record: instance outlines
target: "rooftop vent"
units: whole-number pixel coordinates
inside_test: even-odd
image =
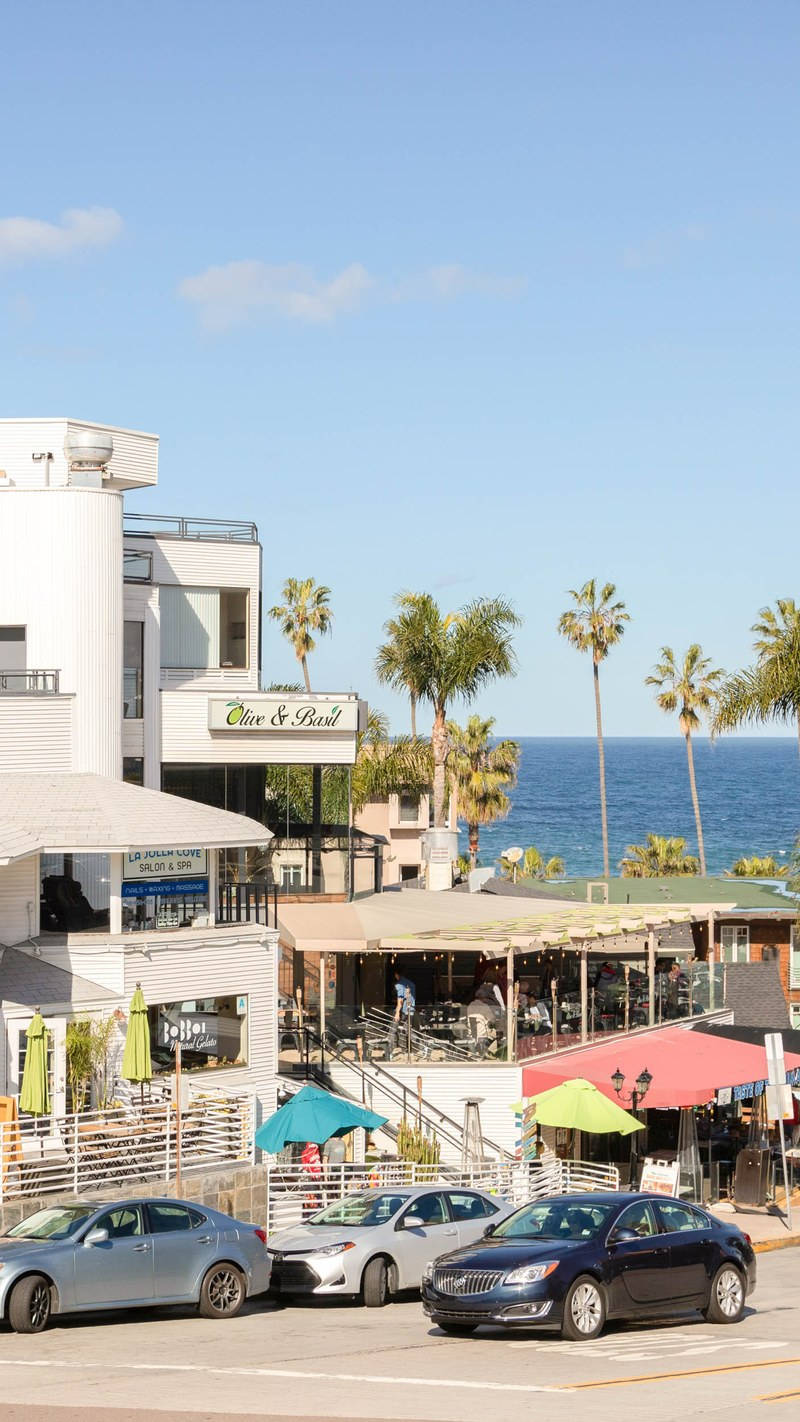
[[[64,450],[69,468],[79,470],[103,470],[113,456],[113,439],[110,433],[92,430],[70,429],[65,437]]]

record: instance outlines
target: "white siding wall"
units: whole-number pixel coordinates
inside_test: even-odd
[[[25,940],[36,931],[39,893],[38,876],[38,857],[34,856],[0,868],[0,944],[12,946]],[[31,904],[30,916],[27,908]]]
[[[32,453],[51,452],[54,458],[49,466],[49,484],[51,488],[64,488],[68,483],[68,469],[63,447],[68,430],[82,431],[86,430],[111,432],[114,444],[114,452],[109,465],[109,482],[122,488],[152,485],[157,482],[158,464],[158,436],[87,422],[55,418],[32,420],[0,420],[0,468],[4,469],[13,485],[19,488],[42,488],[45,480],[45,462],[33,462]]]
[[[164,586],[180,586],[188,588],[249,589],[248,630],[248,668],[231,670],[211,669],[206,673],[177,668],[164,672],[161,684],[172,686],[197,685],[214,689],[258,690],[259,686],[259,636],[261,557],[261,545],[250,543],[229,543],[213,540],[139,538],[126,534],[125,548],[137,548],[152,554],[154,584]],[[167,662],[163,656],[159,660],[166,666]]]
[[[522,1067],[514,1064],[469,1065],[425,1064],[400,1065],[393,1062],[390,1074],[408,1088],[409,1113],[413,1113],[417,1092],[417,1079],[422,1078],[422,1097],[459,1125],[463,1124],[466,1097],[479,1099],[481,1124],[484,1135],[513,1155],[515,1147],[515,1118],[510,1106],[521,1098],[522,1090]],[[377,1074],[373,1088],[367,1087],[367,1105],[394,1124],[398,1122],[400,1109],[392,1100],[382,1095]],[[332,1060],[329,1070],[334,1081],[343,1091],[352,1093],[355,1078],[351,1069],[337,1066]],[[449,1163],[461,1157],[443,1141],[442,1158]]]
[[[247,994],[249,999],[249,1036],[248,1067],[210,1072],[201,1079],[211,1085],[254,1090],[260,1099],[263,1116],[275,1109],[277,1066],[277,934],[269,929],[215,930],[207,935],[199,931],[181,936],[170,934],[168,940],[147,934],[145,942],[125,942],[125,995],[128,999],[139,981],[148,1004],[232,994]]]
[[[118,777],[121,773],[122,603],[122,502],[120,494],[107,491],[51,488],[28,492],[0,489],[0,604],[4,621],[26,625],[28,667],[60,670],[60,692],[75,694],[71,769]]]
[[[255,732],[210,732],[208,728],[208,694],[201,691],[161,691],[162,759],[164,763],[349,764],[353,762],[354,732],[309,732],[301,734],[259,734]]]
[[[0,772],[69,772],[72,768],[72,721],[74,697],[70,695],[46,696],[4,696],[0,697]]]

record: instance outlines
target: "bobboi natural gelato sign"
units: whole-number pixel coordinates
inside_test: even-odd
[[[353,734],[358,730],[358,700],[346,700],[294,697],[266,693],[245,697],[226,698],[218,697],[209,698],[209,729],[216,731],[276,733],[307,732],[347,732]]]

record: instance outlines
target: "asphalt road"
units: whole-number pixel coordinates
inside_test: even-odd
[[[759,1286],[745,1319],[738,1326],[714,1327],[695,1316],[640,1325],[611,1325],[597,1343],[573,1344],[543,1332],[507,1333],[485,1330],[467,1339],[445,1337],[424,1318],[418,1298],[370,1311],[341,1302],[283,1307],[254,1304],[231,1322],[209,1321],[185,1310],[63,1319],[37,1338],[0,1331],[0,1420],[7,1422],[159,1422],[240,1422],[257,1414],[279,1422],[297,1422],[297,1418],[443,1422],[516,1422],[531,1403],[544,1402],[548,1422],[572,1422],[577,1411],[597,1422],[666,1422],[689,1415],[723,1413],[747,1405],[769,1422],[800,1416],[800,1250],[789,1249],[759,1257]]]

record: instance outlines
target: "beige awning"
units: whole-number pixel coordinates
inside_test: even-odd
[[[577,947],[585,943],[620,952],[630,937],[692,921],[699,916],[690,907],[564,905],[554,910],[552,898],[519,900],[488,895],[410,890],[378,894],[350,904],[320,904],[278,905],[280,940],[288,947],[310,952],[421,952],[439,947],[458,952],[500,953],[508,950],[533,951],[562,946]]]

